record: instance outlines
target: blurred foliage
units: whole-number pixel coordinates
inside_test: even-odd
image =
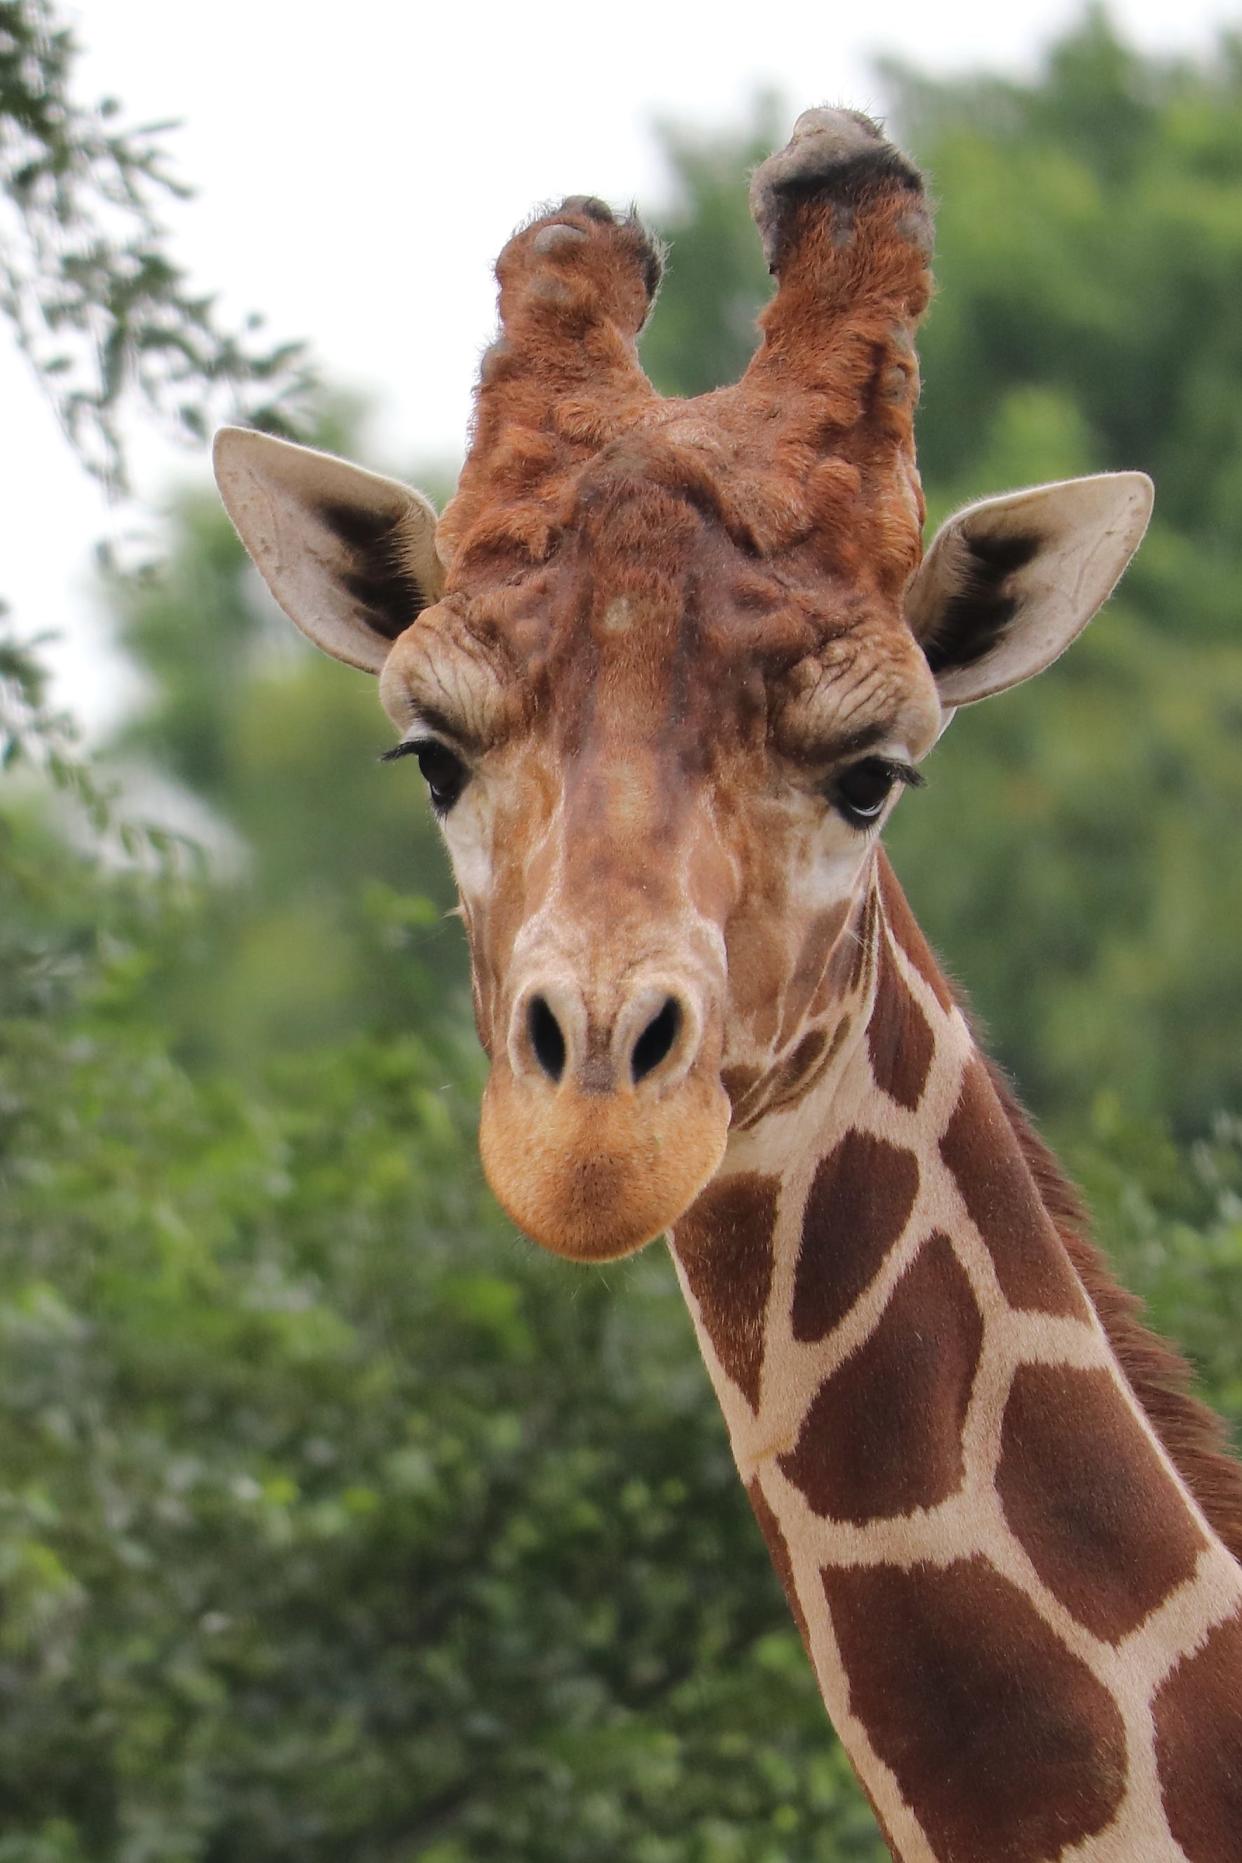
[[[471,1137],[482,1074],[468,1022],[464,952],[436,839],[409,770],[375,764],[388,736],[369,681],[314,656],[273,611],[213,500],[196,491],[174,503],[164,573],[106,586],[118,636],[143,676],[143,697],[106,759],[88,761],[48,701],[36,654],[8,642],[0,658],[0,1326],[0,1863],[268,1863],[274,1859],[564,1863],[878,1863],[885,1853],[844,1763],[741,1493],[669,1265],[657,1251],[602,1274],[551,1262],[517,1240],[482,1191]],[[1158,524],[1121,596],[1055,673],[958,721],[897,821],[897,856],[921,915],[972,987],[1000,1048],[1068,1145],[1111,1250],[1231,1419],[1242,1419],[1242,1156],[1238,1083],[1242,657],[1229,632],[1241,543],[1230,522],[1242,424],[1233,299],[1242,280],[1242,64],[1231,40],[1206,67],[1139,60],[1092,14],[1029,86],[888,74],[899,125],[934,171],[941,199],[941,297],[926,328],[923,444],[932,507],[1057,473],[1144,464],[1159,480]],[[748,126],[710,141],[665,130],[676,248],[644,356],[663,387],[691,393],[739,371],[766,285],[741,173],[779,134],[764,103]],[[120,783],[179,797],[207,853],[131,823]],[[351,450],[349,411],[321,411],[318,440]],[[177,391],[204,410],[218,378],[205,366]]]
[[[1242,808],[1242,678],[1237,591],[1242,584],[1242,329],[1235,309],[1242,286],[1242,37],[1225,36],[1209,66],[1140,59],[1096,10],[1052,51],[1041,82],[931,82],[896,66],[886,72],[897,121],[931,171],[938,199],[938,294],[921,343],[925,390],[918,435],[932,512],[1020,484],[1096,470],[1144,468],[1156,482],[1156,520],[1117,598],[1057,669],[1019,692],[961,715],[929,769],[929,789],[899,813],[891,844],[924,926],[966,981],[997,1046],[1037,1105],[1063,1127],[1084,1115],[1097,1084],[1119,1080],[1134,1111],[1169,1118],[1184,1136],[1201,1130],[1216,1107],[1242,1103],[1242,982],[1234,929],[1242,920],[1242,866],[1233,855]]]
[[[750,170],[783,141],[786,131],[778,99],[764,94],[755,102],[750,123],[741,131],[697,133],[670,122],[660,123],[658,132],[671,182],[671,200],[652,221],[667,244],[666,275],[655,313],[642,337],[642,361],[651,379],[662,394],[697,395],[738,378],[755,347],[755,318],[769,293],[771,280],[745,201],[745,179]]]
[[[377,762],[392,739],[369,676],[340,667],[305,648],[268,597],[215,497],[195,492],[183,497],[172,514],[169,554],[160,576],[109,585],[120,638],[147,679],[147,702],[121,733],[117,750],[172,779],[207,809],[219,842],[220,882],[205,901],[194,935],[169,954],[162,976],[164,1025],[180,1058],[253,1065],[272,1052],[314,1049],[323,1039],[413,1026],[430,1040],[438,1030],[460,1031],[469,1003],[464,941],[447,914],[455,900],[437,832],[403,775]]]

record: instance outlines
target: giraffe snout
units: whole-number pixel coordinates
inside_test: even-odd
[[[622,977],[601,978],[585,953],[578,965],[559,952],[554,963],[546,952],[527,968],[511,999],[507,1041],[495,1056],[484,1100],[479,1142],[487,1180],[512,1218],[528,1235],[559,1254],[582,1260],[604,1260],[630,1252],[672,1226],[718,1168],[727,1139],[730,1109],[720,1078],[722,1008],[706,981],[699,984],[673,963],[651,963],[623,972]]]

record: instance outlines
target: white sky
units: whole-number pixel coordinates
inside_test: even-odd
[[[881,108],[871,57],[891,51],[926,69],[1030,69],[1043,45],[1082,10],[1075,0],[893,0],[868,8],[764,0],[748,7],[637,0],[607,9],[555,0],[426,7],[403,0],[351,0],[324,8],[278,0],[89,0],[69,9],[84,47],[78,96],[118,95],[129,121],[181,118],[174,144],[180,176],[198,190],[194,202],[169,209],[178,259],[237,312],[263,310],[273,337],[307,337],[327,379],[361,391],[377,404],[371,465],[459,455],[477,359],[493,325],[492,260],[512,228],[537,201],[577,191],[651,204],[666,190],[650,124],[661,115],[709,126],[737,120],[758,88],[775,88],[795,112],[822,100]],[[51,626],[66,637],[56,657],[63,697],[95,728],[116,708],[123,686],[102,648],[89,590],[92,544],[108,523],[98,495],[82,476],[20,361],[0,339],[0,405],[4,411],[4,534],[0,586],[27,631]],[[1218,25],[1242,14],[1222,0],[1119,0],[1113,15],[1143,49],[1205,49]],[[136,451],[138,491],[151,506],[200,463],[147,437]]]

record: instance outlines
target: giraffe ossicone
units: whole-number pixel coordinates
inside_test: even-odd
[[[661,399],[643,375],[634,346],[659,281],[660,253],[635,220],[579,195],[516,234],[497,261],[502,335],[484,359],[469,453],[456,496],[438,521],[421,495],[320,454],[237,429],[218,435],[215,462],[223,499],[278,603],[328,653],[380,674],[380,694],[440,813],[468,929],[478,1031],[491,1062],[480,1131],[485,1170],[502,1204],[536,1241],[577,1260],[608,1259],[672,1230],[674,1258],[743,1477],[835,1722],[896,1857],[958,1863],[1044,1858],[1219,1863],[1242,1858],[1242,1485],[1213,1419],[1187,1394],[1185,1365],[1149,1335],[1092,1250],[1070,1191],[979,1050],[878,846],[878,830],[953,713],[1046,668],[1104,603],[1144,533],[1152,496],[1143,474],[1119,472],[989,499],[950,518],[925,554],[914,444],[915,332],[929,295],[930,215],[918,171],[865,117],[815,110],[753,179],[751,201],[776,282],[756,353],[739,383],[690,400]]]

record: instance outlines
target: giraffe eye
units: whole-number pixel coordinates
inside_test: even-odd
[[[438,815],[446,815],[460,797],[468,779],[468,772],[461,759],[437,740],[425,740],[415,745],[414,750],[421,773],[427,785],[432,806]]]
[[[864,829],[880,815],[895,783],[905,777],[904,771],[886,759],[872,757],[864,759],[846,769],[834,779],[829,792],[831,801],[846,821],[854,828]]]
[[[428,789],[433,810],[440,817],[446,816],[459,798],[469,778],[469,771],[463,760],[441,742],[435,739],[406,740],[385,754],[382,760],[387,761],[409,755],[415,756]]]

